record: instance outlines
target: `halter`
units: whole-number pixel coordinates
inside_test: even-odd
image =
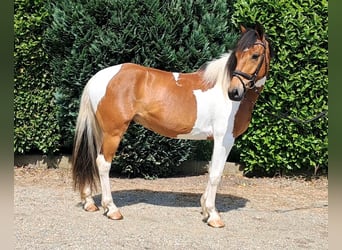
[[[266,48],[265,44],[261,42],[257,42],[253,44],[256,45],[260,45],[264,48],[263,53],[261,57],[261,59],[255,71],[252,75],[246,73],[238,70],[233,71],[232,77],[237,77],[240,81],[243,86],[244,90],[245,93],[246,91],[246,87],[242,79],[240,78],[242,77],[248,80],[249,80],[249,89],[251,89],[255,88],[256,79],[259,72],[264,61]]]

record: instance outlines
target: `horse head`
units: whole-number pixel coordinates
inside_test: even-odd
[[[246,91],[258,87],[262,87],[256,85],[257,81],[267,76],[272,55],[270,43],[265,35],[263,27],[257,23],[254,29],[248,29],[241,25],[240,28],[241,32],[241,36],[237,43],[236,48],[234,49],[228,62],[228,68],[230,76],[230,84],[228,90],[228,95],[231,100],[236,101],[240,101],[244,96]]]

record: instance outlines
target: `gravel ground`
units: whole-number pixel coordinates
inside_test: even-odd
[[[162,249],[292,249],[328,249],[328,180],[324,177],[310,181],[297,178],[256,178],[250,179],[239,176],[224,176],[217,195],[217,206],[227,227],[219,229],[211,228],[201,221],[199,199],[207,183],[207,175],[150,180],[139,179],[111,178],[112,194],[124,217],[123,221],[112,221],[103,216],[103,210],[92,213],[83,211],[79,202],[79,195],[72,190],[70,170],[61,169],[31,168],[20,168],[14,167],[14,215],[15,249]],[[99,192],[95,197],[95,201],[100,204]]]

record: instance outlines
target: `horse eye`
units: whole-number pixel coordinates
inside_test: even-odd
[[[258,54],[253,54],[252,57],[253,61],[254,60],[258,59],[260,55]]]

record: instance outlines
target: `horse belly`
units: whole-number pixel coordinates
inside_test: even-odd
[[[203,140],[212,139],[213,137],[212,129],[211,126],[206,126],[208,127],[200,128],[193,128],[190,133],[177,135],[176,139],[182,139],[199,140]]]
[[[133,120],[146,128],[155,132],[161,135],[171,138],[177,138],[179,134],[185,134],[189,133],[192,129],[194,124],[195,116],[195,112],[193,109],[192,111],[179,105],[173,106],[175,108],[171,109],[158,102],[147,106],[149,107],[139,111],[135,116]],[[151,107],[154,106],[154,108]]]

